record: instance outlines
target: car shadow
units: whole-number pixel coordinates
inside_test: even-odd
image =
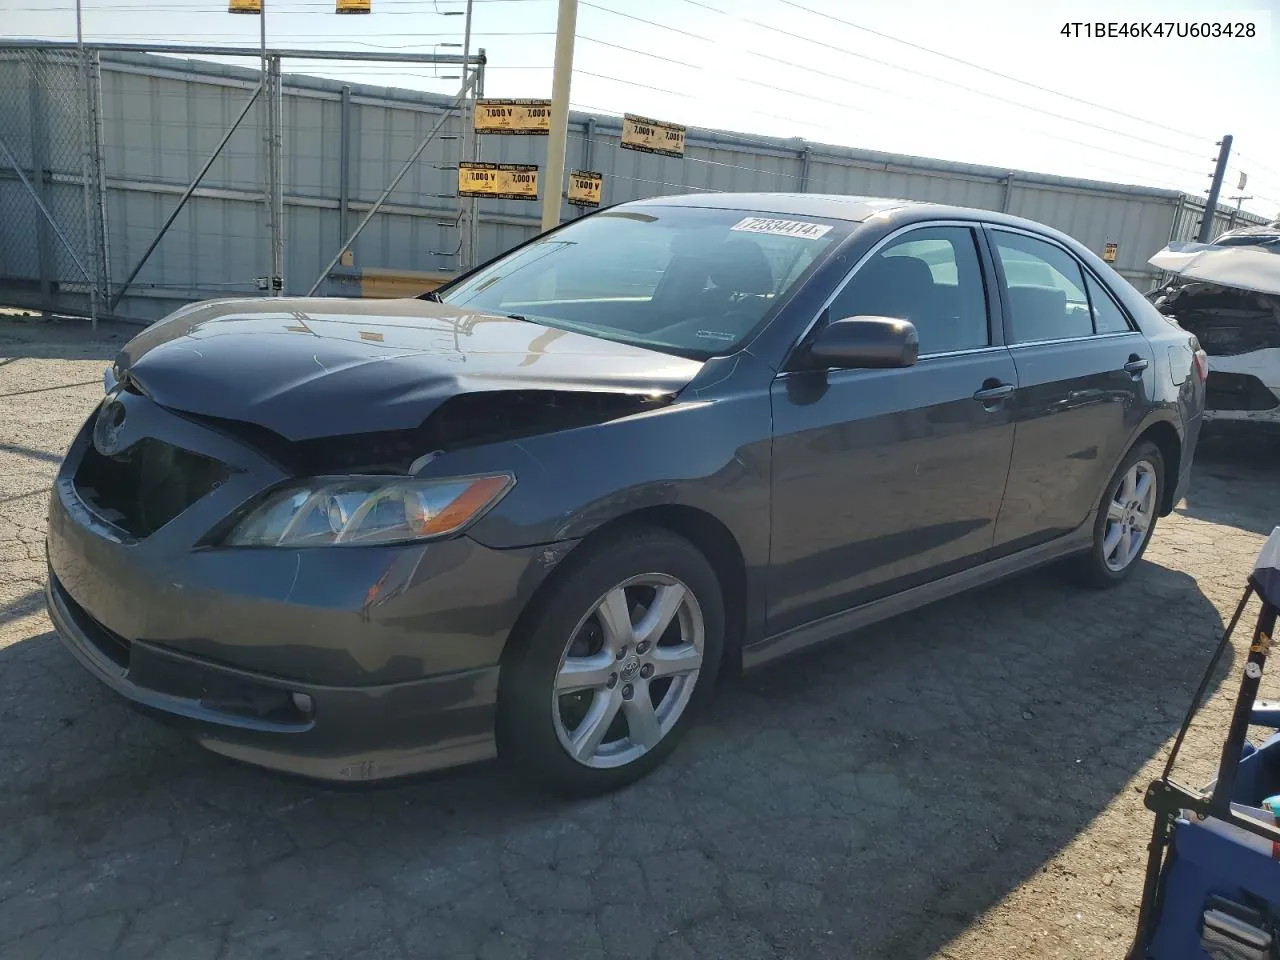
[[[1224,524],[1268,536],[1280,521],[1280,497],[1276,494],[1280,481],[1280,440],[1239,435],[1206,437],[1198,443],[1190,488],[1185,499],[1176,509],[1177,513],[1211,523]]]
[[[44,602],[44,594],[42,589],[35,589],[0,604],[0,625],[28,616],[41,610]]]
[[[291,951],[347,956],[349,944],[388,941],[382,956],[476,955],[503,947],[509,955],[927,957],[1040,870],[1105,810],[1174,734],[1222,624],[1216,609],[1186,574],[1146,561],[1123,587],[1097,595],[1066,586],[1052,571],[1032,574],[896,619],[727,685],[678,751],[648,779],[610,796],[576,801],[548,797],[497,763],[374,790],[338,791],[225,762],[123,706],[80,668],[48,632],[0,648],[0,821],[14,828],[0,845],[14,937],[34,927],[48,897],[63,905],[62,922],[114,911],[128,921],[116,948],[120,955],[143,955],[175,935],[216,937],[230,955],[264,955],[286,941]]]

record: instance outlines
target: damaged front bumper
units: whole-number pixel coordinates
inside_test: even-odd
[[[1236,426],[1280,431],[1280,346],[1233,356],[1210,356],[1206,398],[1205,422],[1215,427]]]
[[[1152,296],[1153,305],[1195,336],[1209,358],[1204,419],[1206,432],[1219,432],[1233,428],[1280,430],[1280,255],[1262,246],[1226,246],[1210,244],[1174,244],[1151,259],[1152,264],[1174,272],[1178,278]]]
[[[432,542],[344,548],[209,548],[203,536],[242,503],[285,477],[279,468],[235,440],[134,396],[126,421],[144,437],[226,465],[226,478],[153,531],[135,536],[104,518],[100,493],[86,488],[79,470],[92,449],[93,417],[74,441],[55,482],[48,515],[49,613],[62,639],[88,670],[129,701],[190,731],[203,746],[237,759],[308,777],[339,781],[384,779],[491,757],[499,661],[512,626],[539,584],[572,544],[501,550],[486,547],[464,536]]]

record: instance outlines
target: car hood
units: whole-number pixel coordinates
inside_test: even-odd
[[[1148,259],[1149,264],[1186,280],[1196,280],[1263,294],[1280,295],[1280,247],[1263,245],[1226,245],[1191,242],[1174,242]]]
[[[475,313],[427,300],[282,299],[215,300],[185,307],[137,336],[121,350],[114,369],[157,403],[179,411],[257,424],[292,440],[418,427],[445,400],[469,392],[540,389],[650,395],[674,393],[689,383],[701,368],[701,362],[504,316]]]

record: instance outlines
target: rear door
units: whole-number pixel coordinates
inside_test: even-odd
[[[1088,517],[1141,418],[1149,393],[1146,382],[1153,375],[1151,347],[1103,284],[1064,247],[1048,237],[1003,227],[989,227],[986,232],[997,271],[1005,321],[1005,334],[1017,371],[1018,386],[1010,408],[1016,424],[1012,463],[996,533],[997,552],[1008,552],[1071,531]]]
[[[914,227],[887,238],[847,279],[818,323],[861,314],[910,319],[920,334],[920,360],[910,368],[882,370],[798,370],[781,373],[772,387],[774,426],[769,630],[776,633],[979,562],[991,548],[1013,442],[1012,418],[1006,403],[1015,391],[1015,369],[1002,343],[999,322],[990,322],[987,290],[994,292],[994,277],[974,224],[952,223]]]

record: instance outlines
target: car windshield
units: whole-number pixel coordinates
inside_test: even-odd
[[[521,248],[441,292],[440,299],[451,305],[524,318],[544,324],[699,359],[735,351],[763,321],[774,306],[851,229],[848,221],[706,208],[644,206],[603,211]]]

